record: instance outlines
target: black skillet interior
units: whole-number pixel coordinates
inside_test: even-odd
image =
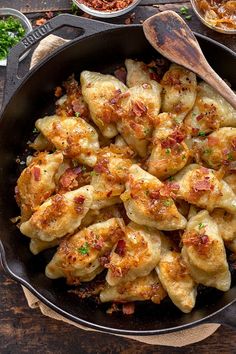
[[[142,27],[137,25],[123,27],[92,36],[73,43],[45,62],[27,78],[13,96],[3,113],[0,123],[0,235],[4,250],[2,253],[3,263],[13,277],[23,283],[48,304],[71,319],[87,325],[105,330],[129,334],[148,334],[166,332],[176,329],[180,329],[198,322],[232,302],[236,297],[236,276],[233,276],[232,289],[225,294],[210,288],[198,296],[196,308],[189,314],[182,314],[168,299],[159,306],[150,304],[139,304],[136,312],[133,316],[125,317],[119,313],[108,316],[105,312],[105,306],[99,306],[91,301],[80,300],[74,295],[69,292],[63,280],[53,281],[45,277],[44,273],[45,265],[52,255],[52,251],[45,252],[37,256],[33,256],[28,249],[28,239],[22,236],[16,227],[11,223],[10,218],[19,214],[14,198],[14,188],[19,171],[15,159],[24,149],[34,126],[34,121],[38,118],[53,112],[54,92],[55,87],[60,84],[73,72],[78,79],[81,71],[85,69],[110,73],[127,58],[137,58],[145,61],[158,56],[145,39],[143,34]],[[202,37],[198,37],[202,49],[213,68],[236,88],[235,56],[224,48]]]

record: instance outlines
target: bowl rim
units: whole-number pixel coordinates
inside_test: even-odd
[[[216,26],[211,25],[210,23],[206,21],[202,15],[200,9],[199,11],[198,7],[196,3],[196,0],[190,0],[190,2],[195,13],[202,23],[209,28],[217,32],[225,34],[236,34],[236,29],[232,29],[226,30]]]
[[[131,4],[124,8],[120,10],[106,11],[102,11],[96,10],[86,5],[79,2],[79,0],[72,0],[75,5],[83,11],[95,17],[100,18],[111,18],[120,16],[125,14],[134,9],[141,1],[142,0],[133,0]]]
[[[29,34],[33,29],[33,28],[30,21],[29,20],[23,13],[13,8],[0,8],[0,17],[5,16],[11,16],[15,17],[21,21],[21,22],[24,26],[26,30],[26,34]],[[0,60],[0,66],[7,66],[7,58]],[[21,56],[19,60],[22,61],[29,53],[29,51],[28,51]]]

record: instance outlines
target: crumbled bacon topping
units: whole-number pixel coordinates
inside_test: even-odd
[[[35,166],[34,166],[32,170],[35,181],[40,181],[41,177],[41,171],[39,167]]]
[[[134,101],[132,107],[132,111],[136,116],[140,117],[145,114],[147,113],[147,107],[142,103],[144,102],[138,101]]]
[[[233,149],[233,151],[236,151],[236,138],[233,138],[231,142],[231,145]]]
[[[184,234],[183,240],[183,244],[186,246],[192,246],[196,249],[199,254],[204,255],[208,252],[209,246],[211,246],[211,245],[213,241],[209,239],[209,236],[203,233],[204,234],[200,234],[193,231],[189,231]]]
[[[108,252],[106,253],[102,256],[99,258],[99,261],[101,265],[102,266],[106,268],[107,268],[110,261],[110,253]]]
[[[127,315],[131,315],[134,314],[135,310],[135,305],[132,301],[131,303],[124,303],[122,306],[122,310],[123,314]]]
[[[109,160],[107,158],[103,158],[95,165],[94,170],[95,172],[100,173],[107,173],[108,175],[109,171],[108,166]]]
[[[76,203],[75,208],[76,212],[81,213],[83,210],[82,204],[83,206],[85,199],[86,198],[82,195],[78,196],[74,198],[75,205]]]
[[[77,204],[82,205],[84,203],[85,199],[86,198],[82,195],[78,196],[77,195],[74,199],[74,202]]]
[[[196,116],[196,120],[199,121],[204,118],[204,114],[202,113]]]
[[[211,190],[211,182],[209,180],[205,179],[204,180],[200,180],[195,182],[193,186],[194,191],[196,192],[203,191],[207,191]]]
[[[149,197],[152,199],[159,199],[160,197],[160,190],[155,190],[157,191],[150,191],[149,193]]]
[[[78,183],[77,183],[76,179],[78,176],[82,171],[80,167],[79,167],[72,169],[73,168],[68,168],[63,174],[60,178],[59,181],[59,185],[63,187],[64,189],[68,189],[69,187],[74,188],[72,187],[77,187]]]
[[[62,88],[59,86],[57,86],[55,90],[55,94],[54,92],[55,97],[56,97],[58,98],[62,96]]]
[[[114,105],[117,104],[120,99],[121,91],[122,90],[119,89],[115,90],[113,98],[110,100],[110,103]]]
[[[126,244],[124,240],[122,239],[121,238],[118,242],[114,252],[120,256],[120,257],[124,257],[125,256],[125,252]]]
[[[161,144],[162,148],[170,148],[176,145],[176,144],[180,144],[185,138],[185,133],[179,129],[176,129],[167,139],[163,140],[162,140]]]
[[[127,73],[124,67],[123,67],[116,69],[114,72],[115,77],[119,80],[125,84],[126,83],[126,79]]]

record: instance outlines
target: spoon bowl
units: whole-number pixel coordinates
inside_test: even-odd
[[[211,67],[203,54],[196,38],[191,30],[180,16],[173,11],[164,11],[145,20],[143,24],[143,28],[145,36],[151,45],[166,58],[194,72],[217,91],[236,109],[236,96],[230,88]]]

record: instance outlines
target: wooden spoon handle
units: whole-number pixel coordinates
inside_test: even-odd
[[[236,109],[236,96],[230,88],[209,65],[203,54],[196,38],[191,30],[180,16],[173,11],[164,11],[147,19],[143,24],[143,28],[146,38],[155,49],[170,60],[189,69],[199,75],[203,80],[207,82],[217,91]]]

